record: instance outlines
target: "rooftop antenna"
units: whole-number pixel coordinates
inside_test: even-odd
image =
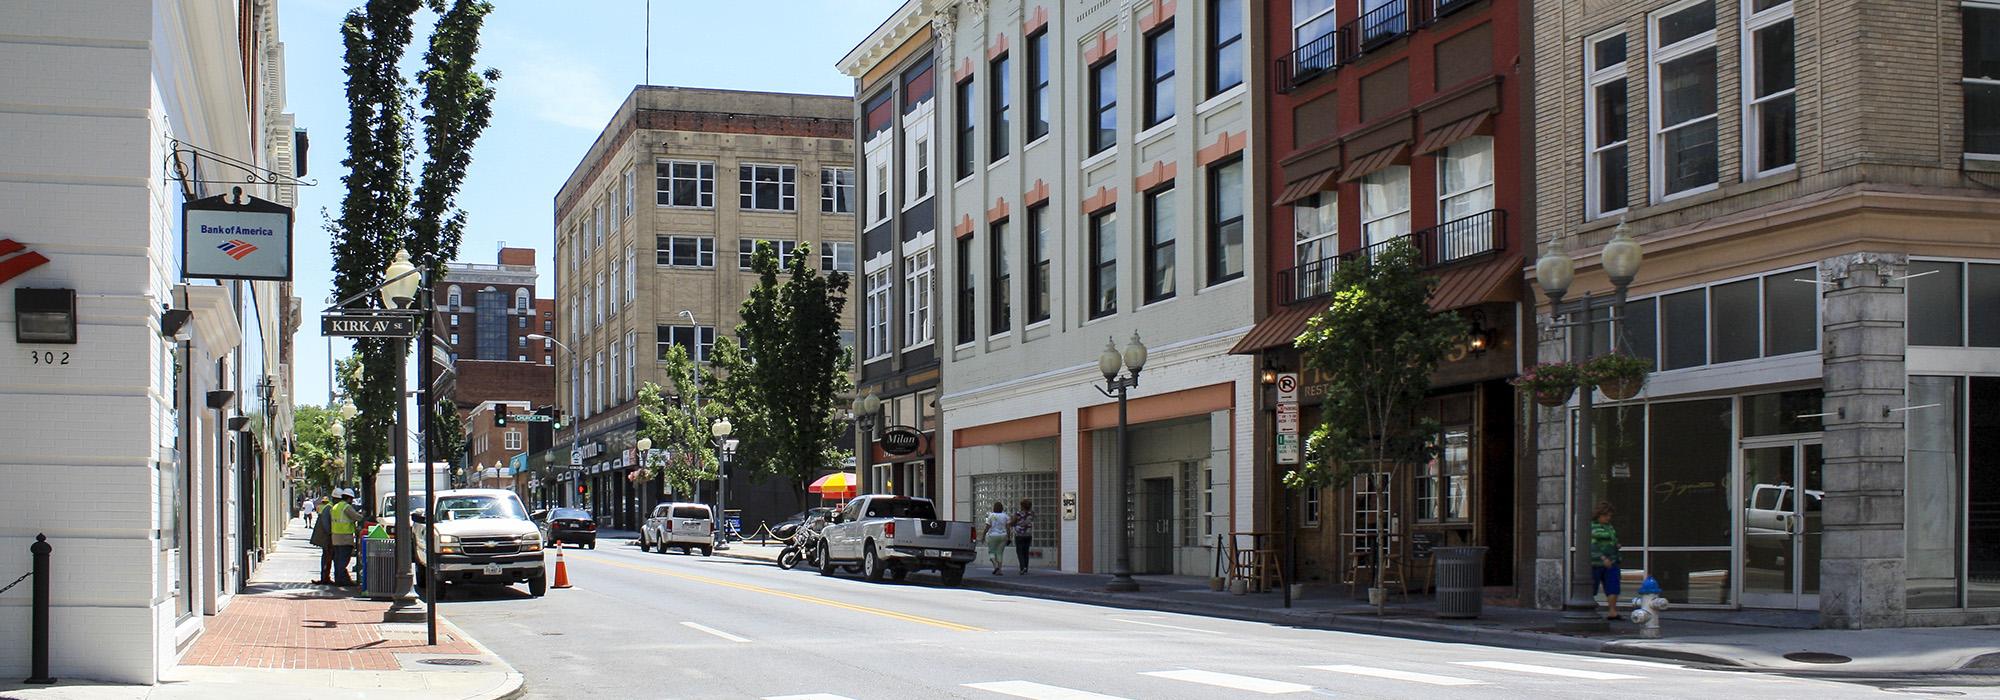
[[[645,5],[645,38],[644,73],[643,84],[651,85],[650,76],[650,35],[651,25],[650,18],[651,0],[646,0]]]

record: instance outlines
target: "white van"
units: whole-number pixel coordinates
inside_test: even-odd
[[[639,538],[642,551],[648,551],[656,547],[662,554],[671,546],[676,547],[684,554],[689,554],[692,549],[697,549],[705,556],[711,556],[716,522],[712,511],[708,505],[697,503],[663,503],[657,505],[643,525]]]

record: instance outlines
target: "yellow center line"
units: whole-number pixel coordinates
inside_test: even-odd
[[[809,603],[958,631],[976,632],[987,631],[983,628],[871,607],[858,605],[812,596],[787,592],[754,585],[671,571],[655,567],[630,564],[609,560],[599,560],[594,557],[579,557],[580,561],[628,569],[641,572],[672,577],[690,581],[768,595]]]

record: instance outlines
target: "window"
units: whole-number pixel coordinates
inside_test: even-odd
[[[975,241],[971,235],[957,238],[955,243],[956,299],[955,315],[956,325],[956,343],[963,345],[974,342],[977,334],[976,311],[976,276],[974,264],[974,251]]]
[[[961,179],[972,176],[976,162],[975,148],[974,85],[971,77],[956,84],[954,99],[956,177]]]
[[[1747,7],[1753,11],[1745,21],[1744,78],[1745,99],[1743,131],[1746,170],[1750,176],[1764,175],[1790,166],[1796,161],[1795,58],[1793,8],[1791,1],[1758,0]]]
[[[455,346],[461,344],[460,335],[455,332],[450,334],[449,343]]]
[[[609,350],[610,360],[608,365],[610,374],[609,385],[614,398],[607,401],[614,404],[624,401],[624,386],[620,379],[621,364],[619,355],[621,347],[614,341]]]
[[[623,209],[625,217],[629,219],[633,216],[636,194],[636,173],[634,168],[627,168],[622,174],[623,186]]]
[[[905,273],[904,301],[906,317],[904,347],[908,349],[928,344],[933,341],[934,331],[932,322],[934,254],[932,248],[925,248],[904,259]]]
[[[853,273],[855,268],[855,244],[848,242],[822,242],[820,246],[821,252],[821,272],[832,272]]]
[[[1050,295],[1051,251],[1049,238],[1048,205],[1043,203],[1028,208],[1026,238],[1028,267],[1027,274],[1027,289],[1028,323],[1032,324],[1048,320],[1051,312]]]
[[[1334,0],[1291,0],[1293,31],[1293,50],[1307,45],[1334,32],[1337,27]]]
[[[527,344],[527,339],[524,335],[516,338],[518,348],[525,348]]]
[[[890,342],[891,286],[889,270],[885,269],[868,273],[866,279],[866,356],[871,360],[887,357],[890,352]]]
[[[1714,0],[1699,0],[1678,5],[1651,16],[1650,47],[1653,198],[1658,200],[1716,185],[1718,176],[1717,125],[1717,62]]]
[[[1011,256],[1010,252],[1011,222],[1003,219],[990,225],[988,260],[989,275],[988,296],[989,307],[988,318],[988,332],[994,336],[1011,331]]]
[[[636,357],[637,359],[636,331],[627,331],[625,338],[625,351],[626,395],[636,397],[637,392]]]
[[[1411,230],[1410,175],[1408,166],[1395,165],[1365,176],[1360,180],[1361,208],[1361,220],[1364,245],[1372,247],[1408,234]]]
[[[1091,319],[1117,313],[1117,268],[1116,215],[1115,209],[1108,208],[1091,215],[1089,223],[1090,297],[1089,306]]]
[[[595,355],[595,375],[596,381],[595,388],[595,407],[600,410],[610,403],[610,399],[607,390],[605,354],[602,350]]]
[[[2000,5],[1968,2],[1961,7],[1963,56],[1963,91],[1964,151],[1969,154],[2000,155]]]
[[[1980,321],[2000,315],[2000,265],[1951,261],[1915,260],[1909,263],[1906,296],[1908,323],[1908,345],[2000,347],[2000,327]]]
[[[1596,218],[1624,211],[1628,205],[1628,142],[1627,129],[1628,107],[1626,67],[1626,40],[1624,34],[1615,34],[1589,42],[1585,114],[1587,139],[1586,172],[1586,208],[1589,217]]]
[[[595,213],[593,217],[593,248],[601,248],[604,240],[607,221],[607,212],[606,203],[600,200],[595,207]]]
[[[604,318],[606,293],[605,295],[605,281],[600,279],[595,283],[594,288],[593,308],[596,324],[602,325]]]
[[[690,359],[696,362],[706,362],[715,342],[715,330],[714,326],[663,325],[656,327],[656,340],[658,359],[663,362],[667,359],[669,347],[673,345],[679,345],[686,349]]]
[[[1103,152],[1115,146],[1117,122],[1116,62],[1114,55],[1090,67],[1090,122],[1087,126],[1089,153],[1093,155]]]
[[[1455,143],[1440,152],[1438,159],[1438,226],[1428,242],[1427,259],[1437,263],[1449,262],[1496,250],[1492,218],[1487,214],[1495,209],[1493,138],[1486,136],[1473,136]]]
[[[855,181],[853,168],[822,168],[821,173],[821,212],[849,214],[854,212]]]
[[[627,250],[625,272],[625,301],[630,302],[636,300],[636,252],[632,246],[628,246]]]
[[[1208,5],[1206,50],[1207,54],[1206,92],[1208,97],[1213,97],[1243,83],[1243,38],[1244,24],[1242,3],[1238,0],[1212,0]]]
[[[1294,232],[1294,293],[1296,299],[1308,299],[1331,292],[1331,280],[1337,264],[1338,245],[1338,198],[1336,192],[1326,191],[1295,203],[1292,209]]]
[[[932,97],[935,83],[933,58],[927,56],[903,73],[903,89],[902,98],[903,109],[906,114],[915,111]]]
[[[1819,287],[1811,282],[1814,272],[1806,267],[1628,302],[1619,343],[1637,357],[1656,358],[1661,371],[1816,351],[1819,346]],[[1916,284],[1942,275],[1911,278],[1911,307],[1936,301],[1917,294]],[[1609,349],[1603,332],[1589,353],[1601,353]],[[1917,318],[1912,316],[1912,344],[1916,344]],[[1571,352],[1585,354],[1579,346]],[[1954,315],[1951,328],[1958,328]]]
[[[522,449],[522,432],[511,430],[504,433],[504,449],[511,451],[517,451]]]
[[[769,244],[777,255],[781,275],[790,268],[791,260],[798,246],[798,241],[763,239],[739,238],[738,269],[745,272],[753,269],[752,264],[755,248],[758,243]]]
[[[518,354],[517,361],[522,362],[528,362],[528,356],[524,354],[519,356]]]
[[[1170,21],[1145,37],[1144,127],[1149,128],[1164,122],[1175,115],[1175,53],[1173,25]]]
[[[1172,298],[1175,294],[1175,252],[1176,234],[1174,200],[1175,189],[1171,185],[1144,193],[1143,224],[1144,231],[1143,284],[1145,303],[1151,303]]]
[[[615,238],[618,232],[618,226],[620,210],[619,191],[614,187],[608,191],[607,196],[606,223],[606,230],[608,234]]]
[[[1026,140],[1031,143],[1049,133],[1050,122],[1048,97],[1050,82],[1050,72],[1048,46],[1048,32],[1045,28],[1027,36],[1025,77],[1027,85],[1026,101]]]
[[[707,208],[714,207],[714,163],[701,161],[658,161],[656,165],[656,204],[660,206]]]
[[[448,288],[447,299],[447,305],[455,308],[463,306],[462,301],[462,290],[458,285],[453,285]]]
[[[988,161],[995,162],[1010,154],[1010,117],[1011,103],[1008,78],[1009,56],[1003,53],[989,62],[988,105],[990,120],[988,125],[989,145]]]
[[[455,313],[449,315],[449,325],[454,328],[460,325],[460,315]]]
[[[873,162],[873,178],[870,186],[872,194],[869,220],[871,224],[887,220],[890,215],[890,171],[887,162]]]
[[[710,268],[714,266],[715,241],[713,237],[699,236],[659,236],[656,243],[656,260],[658,265],[676,267]]]
[[[607,277],[609,288],[607,299],[607,304],[611,313],[615,316],[621,296],[619,287],[621,278],[618,272],[615,262],[610,274]]]
[[[1244,193],[1243,162],[1240,157],[1210,167],[1208,174],[1208,215],[1207,268],[1208,284],[1213,285],[1239,278],[1244,274],[1245,261],[1244,248]]]
[[[912,181],[913,194],[912,202],[921,201],[931,195],[931,145],[928,137],[915,140],[912,153],[914,174]]]
[[[791,211],[795,210],[795,167],[786,165],[770,165],[744,164],[739,167],[739,207],[746,210]]]

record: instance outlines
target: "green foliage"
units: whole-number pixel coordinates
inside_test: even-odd
[[[1531,393],[1553,392],[1566,395],[1578,385],[1583,376],[1576,364],[1565,362],[1545,362],[1534,365],[1515,378],[1510,380],[1511,384]]]
[[[663,476],[670,493],[691,494],[697,484],[717,478],[720,471],[709,425],[722,413],[717,404],[700,401],[697,368],[682,345],[670,345],[665,370],[672,394],[663,394],[659,385],[647,381],[641,388],[639,395],[640,429],[638,437],[652,439],[654,450],[665,454],[661,459],[647,458],[643,465],[644,479],[650,479]]]
[[[330,428],[338,418],[338,414],[326,407],[314,405],[299,405],[294,408],[294,441],[291,458],[292,464],[298,468],[298,479],[309,493],[326,493],[335,485],[342,471],[339,461],[343,455],[341,441],[331,435]]]
[[[466,428],[455,401],[447,398],[433,402],[431,428],[428,434],[430,461],[456,465],[460,464],[465,455]]]
[[[1577,365],[1578,383],[1588,386],[1599,386],[1615,382],[1643,380],[1652,370],[1653,363],[1648,360],[1620,352],[1600,355]]]
[[[771,245],[759,242],[752,257],[760,280],[743,304],[735,342],[718,341],[710,361],[718,375],[709,394],[732,423],[739,445],[731,469],[746,467],[756,473],[787,479],[800,491],[820,471],[845,459],[850,453],[837,443],[845,425],[838,415],[839,399],[854,390],[848,371],[853,359],[839,339],[840,322],[847,302],[848,274],[835,272],[820,276],[815,255],[796,255],[782,271]],[[781,283],[778,278],[781,273],[789,277]]]

